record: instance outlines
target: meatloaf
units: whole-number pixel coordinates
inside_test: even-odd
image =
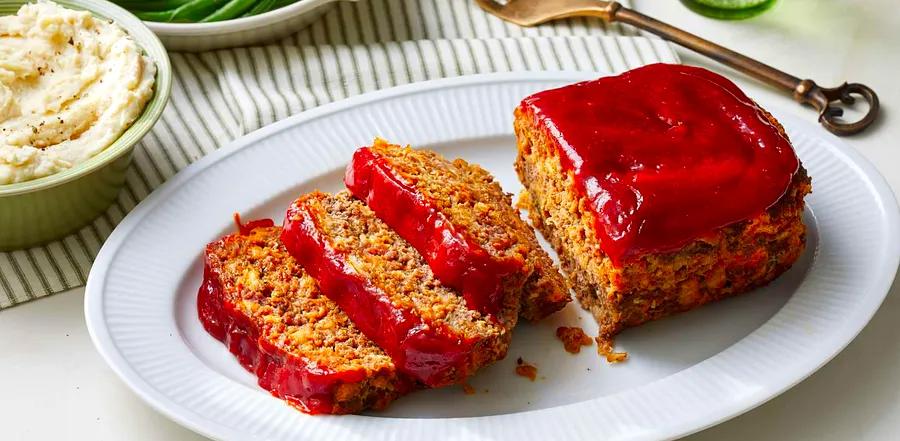
[[[208,245],[205,251],[204,280],[198,295],[199,316],[206,330],[224,343],[246,369],[257,375],[260,386],[307,413],[343,414],[383,408],[413,387],[413,382],[399,372],[390,357],[362,333],[336,304],[320,293],[316,283],[285,250],[279,240],[281,229],[269,223],[249,226],[241,233],[229,235]]]
[[[512,207],[511,199],[489,173],[477,165],[458,159],[451,162],[433,151],[413,149],[390,144],[377,138],[372,146],[358,149],[346,170],[345,183],[353,195],[362,200],[386,223],[422,254],[439,280],[445,285],[461,292],[468,306],[486,314],[495,314],[508,302],[521,298],[521,316],[529,320],[539,320],[563,308],[570,300],[565,282],[550,258],[537,242],[534,231],[522,220],[517,210]]]
[[[581,305],[592,313],[600,325],[601,337],[610,337],[623,329],[689,309],[766,284],[791,267],[805,246],[804,196],[811,191],[811,181],[795,154],[781,125],[725,78],[700,68],[656,64],[618,75],[538,93],[523,100],[514,113],[518,152],[515,167],[525,190],[522,196],[532,222],[553,245]]]
[[[518,301],[506,303],[496,315],[488,316],[467,307],[462,295],[439,282],[423,257],[359,200],[346,191],[334,195],[315,192],[300,197],[287,210],[281,242],[317,281],[323,292],[343,309],[360,330],[389,354],[398,368],[428,386],[436,387],[462,382],[479,368],[504,357],[510,341],[510,331],[517,321]]]

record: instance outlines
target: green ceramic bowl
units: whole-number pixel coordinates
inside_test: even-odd
[[[88,11],[99,17],[113,20],[126,31],[156,64],[157,72],[153,96],[138,119],[112,144],[96,156],[63,172],[30,181],[0,186],[0,250],[21,249],[60,238],[79,229],[103,213],[115,199],[125,180],[125,173],[130,164],[134,145],[146,134],[159,118],[169,97],[172,78],[170,62],[165,49],[154,33],[132,14],[112,3],[102,0],[58,0],[57,3],[67,8]],[[0,0],[0,15],[13,15],[26,1],[14,1]]]

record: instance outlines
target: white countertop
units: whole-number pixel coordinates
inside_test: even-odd
[[[155,412],[136,397],[102,361],[90,342],[82,312],[83,289],[77,289],[0,312],[0,440],[80,439],[103,440],[180,440],[203,439]],[[776,9],[760,17],[742,22],[726,22],[707,19],[687,11],[677,0],[637,0],[637,10],[692,31],[803,78],[810,78],[826,88],[847,81],[864,83],[878,91],[883,107],[882,119],[867,133],[846,139],[884,174],[896,194],[900,192],[900,119],[893,106],[900,101],[900,17],[892,0],[782,0]],[[768,403],[744,415],[693,436],[695,440],[805,439],[828,440],[863,439],[895,439],[900,431],[900,284],[895,281],[893,289],[872,321],[846,350],[810,378]],[[812,121],[815,113],[748,81],[739,81],[751,96],[761,96]],[[682,50],[683,61],[710,67],[715,65]]]

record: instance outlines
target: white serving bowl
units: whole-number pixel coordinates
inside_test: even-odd
[[[338,0],[299,0],[297,2],[275,10],[249,17],[210,23],[166,23],[146,21],[144,22],[160,39],[167,49],[174,51],[201,51],[231,47],[247,46],[267,42],[290,35],[308,25],[332,7]]]

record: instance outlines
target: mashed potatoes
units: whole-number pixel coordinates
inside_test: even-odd
[[[107,148],[138,118],[152,94],[156,67],[124,30],[114,23],[93,17],[90,13],[70,10],[49,2],[22,5],[16,15],[0,17],[0,185],[25,181],[57,173],[87,160]]]

